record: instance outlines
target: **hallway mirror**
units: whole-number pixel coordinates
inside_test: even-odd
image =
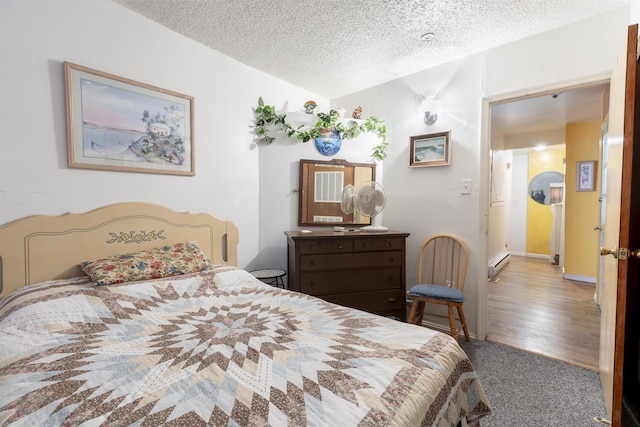
[[[528,186],[529,195],[535,202],[545,205],[549,205],[562,202],[564,186],[564,174],[556,171],[547,171],[539,174],[532,178]]]

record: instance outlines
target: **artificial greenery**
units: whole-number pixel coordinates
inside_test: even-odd
[[[303,142],[314,140],[321,136],[321,129],[334,129],[343,140],[355,138],[360,134],[369,132],[374,133],[381,139],[381,143],[374,148],[372,157],[382,161],[387,155],[386,150],[389,145],[386,141],[386,126],[383,121],[375,117],[370,117],[360,124],[353,120],[346,124],[340,121],[340,116],[337,110],[332,110],[328,113],[317,113],[317,121],[313,127],[306,127],[302,125],[296,128],[286,121],[286,113],[277,114],[274,106],[266,105],[260,96],[258,105],[255,109],[255,126],[257,135],[268,144],[272,143],[276,138],[269,135],[269,129],[276,126],[288,137],[294,137]]]

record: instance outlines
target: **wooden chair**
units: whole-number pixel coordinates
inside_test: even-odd
[[[413,301],[407,321],[409,323],[421,325],[425,311],[426,303],[446,305],[448,310],[448,316],[430,313],[430,315],[449,319],[452,337],[458,341],[458,322],[460,322],[464,332],[465,340],[470,340],[463,309],[464,295],[464,287],[468,258],[468,252],[465,244],[455,237],[448,235],[437,235],[424,242],[419,251],[418,276],[418,284],[412,287],[407,293],[407,297]],[[458,317],[455,316],[454,307],[457,309]]]

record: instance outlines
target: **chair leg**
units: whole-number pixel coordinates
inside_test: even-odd
[[[461,320],[462,325],[466,341],[470,341],[470,338],[465,318],[462,306],[460,304],[457,308],[460,320]]]
[[[407,319],[408,323],[417,325],[422,326],[423,314],[424,314],[425,302],[414,299]]]
[[[426,303],[425,301],[419,301],[419,310],[418,325],[423,326],[422,321],[423,323],[423,319]]]
[[[407,320],[407,322],[411,324],[415,324],[415,317],[416,313],[419,303],[417,300],[413,300],[410,310]]]
[[[457,343],[458,341],[458,334],[456,320],[453,309],[453,306],[449,305],[448,306],[448,313],[449,321],[451,329],[451,334],[456,341]]]

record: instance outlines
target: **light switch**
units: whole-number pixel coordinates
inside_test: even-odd
[[[471,194],[472,184],[472,180],[470,179],[462,179],[461,194]]]

